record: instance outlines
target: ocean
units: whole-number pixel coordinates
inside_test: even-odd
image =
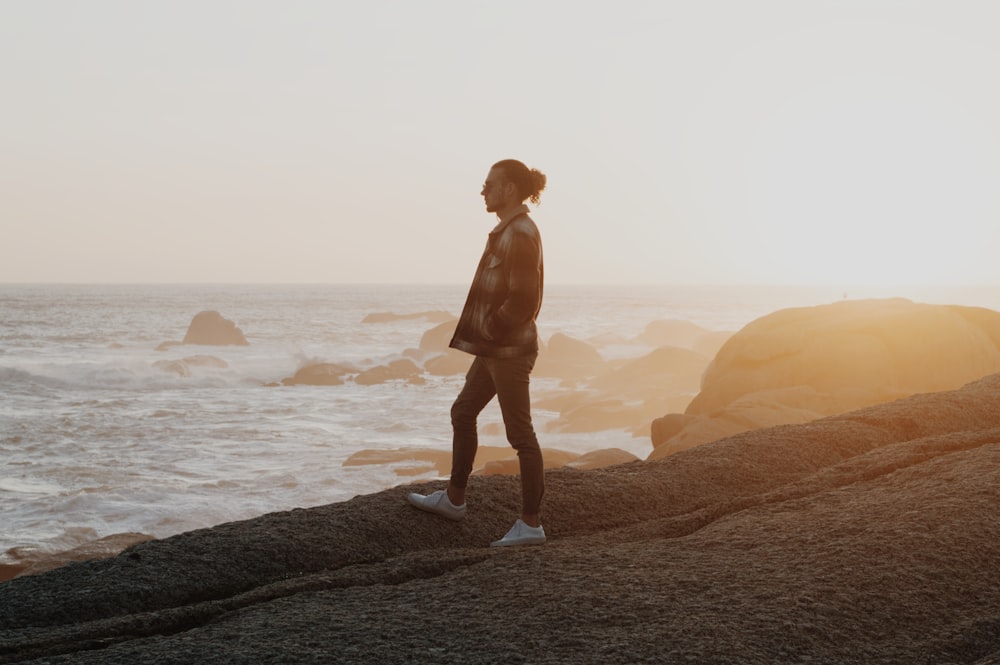
[[[342,466],[353,452],[411,447],[450,450],[449,407],[462,384],[462,376],[426,376],[423,386],[397,381],[374,385],[274,386],[306,364],[320,362],[347,364],[360,370],[404,357],[436,323],[417,315],[379,323],[363,322],[372,313],[411,315],[437,311],[461,312],[466,285],[0,285],[0,563],[32,553],[57,552],[115,533],[138,532],[158,537],[286,509],[321,505],[436,476],[435,472],[401,478],[390,465]],[[828,287],[670,286],[548,286],[538,325],[543,341],[558,331],[594,343],[605,358],[638,357],[650,349],[631,342],[650,322],[666,319],[686,320],[712,331],[735,331],[756,318],[785,307],[818,305],[849,297],[898,295],[924,302],[964,304],[1000,309],[1000,289],[948,289],[853,293]],[[615,430],[577,434],[544,434],[544,421],[557,415],[541,411],[534,414],[543,447],[579,452],[617,446],[644,458],[651,450],[650,439]],[[241,326],[250,346],[160,346],[165,342],[182,340],[195,313],[212,309]],[[211,362],[190,364],[188,373],[172,372],[168,361],[209,355]],[[495,403],[484,412],[480,422],[500,421]],[[483,445],[507,445],[500,434],[482,436]]]

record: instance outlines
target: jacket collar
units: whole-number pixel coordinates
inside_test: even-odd
[[[529,209],[527,205],[523,204],[514,209],[502,218],[490,233],[491,235],[499,233],[511,223],[516,218],[528,213]]]

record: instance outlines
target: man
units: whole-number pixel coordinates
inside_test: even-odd
[[[463,519],[466,511],[465,496],[478,445],[476,418],[495,395],[498,399],[509,443],[518,453],[522,487],[522,513],[508,533],[492,546],[544,544],[546,537],[540,521],[540,505],[544,493],[543,460],[530,415],[529,377],[538,353],[536,320],[542,301],[544,274],[540,234],[524,202],[537,203],[547,181],[544,174],[516,160],[504,160],[492,165],[482,189],[486,210],[497,215],[499,222],[491,231],[450,346],[475,356],[463,388],[450,410],[453,429],[453,462],[448,488],[425,496],[412,492],[407,499],[416,507],[454,520]]]

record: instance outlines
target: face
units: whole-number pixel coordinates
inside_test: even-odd
[[[481,194],[484,198],[487,212],[491,212],[495,213],[510,205],[513,194],[513,184],[507,180],[502,170],[494,168],[490,170],[484,183]]]

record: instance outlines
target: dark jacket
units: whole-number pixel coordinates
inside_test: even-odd
[[[473,355],[500,358],[530,355],[538,352],[537,331],[535,321],[540,309],[543,291],[544,273],[541,240],[538,229],[528,214],[527,206],[522,205],[505,218],[491,231],[450,346]]]

